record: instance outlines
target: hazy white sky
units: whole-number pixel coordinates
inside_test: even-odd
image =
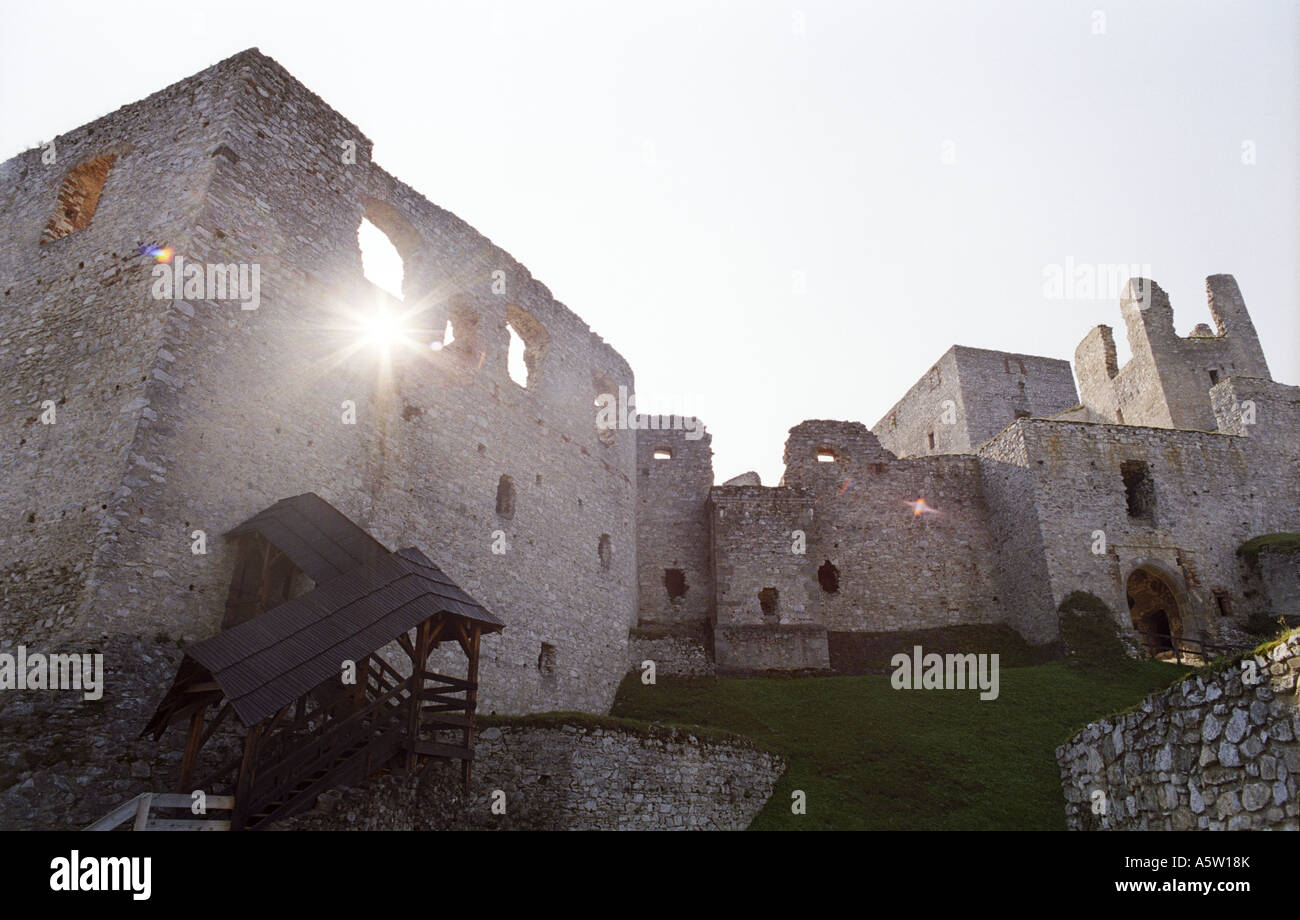
[[[712,431],[718,481],[752,468],[774,485],[788,428],[809,417],[876,421],[952,343],[1068,358],[1092,325],[1111,324],[1126,357],[1118,303],[1112,296],[1045,298],[1043,273],[1052,265],[1145,265],[1171,296],[1180,333],[1209,321],[1203,277],[1222,271],[1237,275],[1276,380],[1300,385],[1300,4],[1293,0],[1234,2],[757,2],[298,4],[232,2],[165,6],[5,2],[0,40],[0,158],[136,100],[248,46],[268,53],[375,140],[375,161],[506,248],[632,363],[640,392],[697,411]]]

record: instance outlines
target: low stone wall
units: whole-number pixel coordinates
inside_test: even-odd
[[[652,726],[631,730],[612,720],[572,719],[545,717],[489,726],[478,732],[472,794],[466,800],[460,796],[457,769],[439,763],[420,780],[397,773],[373,779],[363,785],[322,795],[316,810],[277,825],[281,829],[454,830],[485,829],[546,830],[594,830],[745,829],[767,801],[786,764],[780,758],[738,738],[706,738],[681,730]]]
[[[1092,723],[1057,749],[1069,829],[1229,829],[1300,829],[1300,690],[1300,633],[1295,633],[1266,652],[1212,673],[1197,674],[1144,701],[1137,710]],[[1248,668],[1253,661],[1254,681]]]
[[[697,638],[684,636],[639,637],[634,633],[629,636],[628,646],[629,658],[628,668],[630,672],[641,673],[643,661],[650,660],[655,662],[656,677],[710,677],[715,675],[715,665],[709,658],[701,641]]]
[[[715,654],[719,670],[724,673],[756,673],[766,671],[792,671],[829,670],[830,664],[826,628],[815,624],[734,624],[715,626]]]

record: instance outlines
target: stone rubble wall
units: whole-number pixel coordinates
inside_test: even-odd
[[[436,764],[425,781],[392,774],[353,788],[326,793],[313,811],[277,825],[280,829],[340,830],[502,829],[532,830],[744,830],[768,800],[785,767],[783,759],[739,741],[706,740],[679,730],[657,729],[647,735],[609,727],[559,723],[546,726],[516,725],[484,728],[477,735],[472,794],[465,801],[450,769]],[[500,800],[504,792],[504,814],[493,814],[492,803]]]
[[[1057,750],[1069,829],[1170,830],[1300,829],[1300,688],[1300,633],[1295,633],[1262,655],[1244,659],[1255,663],[1257,681],[1235,662],[1222,671],[1193,675],[1166,691],[1150,697],[1134,711],[1091,723]]]
[[[644,660],[654,660],[657,678],[670,677],[712,677],[715,673],[715,666],[701,640],[687,636],[667,636],[654,638],[638,637],[635,633],[629,637],[629,656],[628,667],[630,672],[640,674]]]

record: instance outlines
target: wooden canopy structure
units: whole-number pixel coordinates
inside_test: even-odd
[[[434,757],[461,759],[466,789],[470,778],[480,639],[504,626],[415,547],[390,552],[316,495],[283,501],[230,532],[237,537],[255,533],[317,583],[315,587],[187,649],[173,684],[142,733],[160,737],[170,724],[189,717],[189,730],[181,767],[180,793],[226,784],[235,792],[231,829],[256,828],[311,807],[320,791],[357,781],[399,759],[412,772]],[[205,744],[232,712],[246,729],[242,755],[193,782],[195,764]],[[444,642],[455,641],[469,660],[465,679],[434,673],[427,666],[432,651]],[[406,675],[377,653],[395,642],[411,663]],[[249,556],[239,562],[234,581],[244,589]],[[266,576],[280,564],[261,567]]]

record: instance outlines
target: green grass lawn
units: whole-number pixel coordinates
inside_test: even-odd
[[[1083,668],[1060,662],[1000,670],[1000,697],[981,702],[976,691],[894,690],[887,675],[786,679],[723,679],[690,682],[664,681],[645,687],[634,674],[621,685],[612,715],[642,720],[690,724],[736,732],[785,757],[789,767],[752,829],[1065,829],[1064,806],[1054,749],[1087,722],[1130,707],[1188,672],[1165,663],[1122,661],[1100,668]],[[791,814],[791,793],[798,788],[807,794],[807,814]]]

